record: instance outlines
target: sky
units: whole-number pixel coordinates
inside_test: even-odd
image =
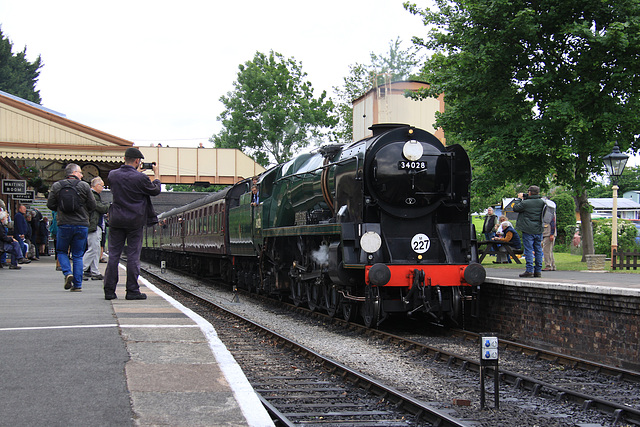
[[[201,142],[209,148],[208,138],[222,130],[217,118],[224,109],[218,98],[232,90],[240,64],[252,60],[256,51],[267,53],[272,50],[299,62],[318,95],[324,90],[335,99],[332,87],[342,85],[352,63],[370,63],[370,52],[381,54],[388,51],[389,43],[399,37],[405,50],[411,46],[411,36],[426,36],[426,28],[419,17],[412,15],[402,7],[403,0],[325,0],[321,2],[290,0],[258,1],[184,0],[180,1],[114,0],[107,2],[64,0],[0,0],[0,26],[5,36],[12,41],[14,54],[26,48],[27,58],[32,61],[41,55],[43,63],[38,84],[43,106],[66,115],[69,119],[144,146],[152,145],[196,146]],[[430,0],[416,2],[421,7],[428,6]]]

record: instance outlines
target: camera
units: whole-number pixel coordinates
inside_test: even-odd
[[[142,162],[140,168],[140,169],[144,170],[148,169],[152,169],[152,167],[156,165],[156,162],[150,162],[148,163]]]

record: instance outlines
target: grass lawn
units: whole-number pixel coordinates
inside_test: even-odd
[[[567,253],[554,253],[554,256],[557,270],[568,271],[587,271],[587,266],[586,262],[581,262],[582,256],[578,255],[574,255]],[[492,264],[496,257],[487,256],[481,264],[486,268],[504,268],[524,270],[525,268],[525,260],[523,254],[521,260],[522,264],[518,264],[514,262],[510,264]],[[629,270],[623,269],[625,270],[616,269],[615,272],[628,273],[640,273],[640,270],[635,270],[631,269]],[[605,267],[606,271],[613,271],[611,268],[610,261],[605,261]]]

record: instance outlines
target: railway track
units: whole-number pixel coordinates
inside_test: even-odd
[[[170,286],[203,310],[199,313],[212,323],[218,334],[241,367],[268,410],[277,421],[277,425],[368,426],[463,426],[467,424],[432,406],[397,390],[375,379],[347,367],[298,343],[254,322],[148,271],[144,271],[144,275],[155,282]]]
[[[614,425],[624,421],[640,426],[640,395],[635,394],[635,408],[627,404],[600,397],[612,383],[626,382],[640,386],[640,373],[558,353],[508,340],[500,339],[500,355],[506,352],[519,353],[533,360],[547,361],[560,367],[559,371],[566,367],[606,378],[611,381],[589,382],[589,388],[600,394],[592,394],[582,391],[583,382],[567,386],[559,385],[536,377],[536,372],[529,371],[525,373],[499,367],[498,375],[501,381],[518,389],[527,391],[536,396],[545,396],[556,400],[576,403],[585,410],[594,409],[611,415],[614,419]],[[403,351],[425,356],[446,363],[448,367],[457,367],[461,369],[480,373],[480,364],[478,353],[480,335],[474,332],[463,330],[450,330],[450,335],[471,343],[471,355],[466,357],[443,349],[439,346],[430,345],[418,340],[380,330],[369,329],[362,325],[331,317],[321,313],[283,302],[278,303],[292,311],[304,313],[355,331],[359,333],[399,347]],[[485,369],[489,375],[495,374],[492,367]],[[566,382],[566,378],[558,380]]]
[[[622,423],[640,425],[638,373],[598,364],[526,346],[501,339],[501,364],[499,373],[503,389],[508,389],[502,395],[522,394],[531,396],[531,399],[543,397],[550,402],[550,406],[562,404],[568,405],[573,404],[575,409],[569,411],[586,413],[581,417],[592,418],[589,414],[607,414],[607,421],[614,425]],[[464,331],[452,331],[456,338],[446,337],[441,339],[452,341],[465,342],[470,349],[467,353],[458,351],[446,351],[446,346],[439,343],[432,345],[426,342],[430,337],[418,336],[367,329],[360,325],[333,318],[288,304],[278,306],[296,313],[301,313],[307,318],[315,318],[325,327],[332,325],[343,333],[363,336],[368,341],[374,340],[397,350],[388,350],[414,359],[418,363],[434,363],[445,367],[445,369],[466,372],[476,378],[478,370],[478,335]],[[502,357],[507,354],[519,356],[523,361],[515,363],[529,366],[535,363],[549,364],[538,368],[510,369],[510,365],[504,363]],[[455,413],[462,414],[460,418],[475,420],[483,418],[473,413],[474,409],[456,408]],[[399,388],[419,400],[432,401],[429,397],[414,393],[413,389]],[[609,398],[617,392],[611,390],[623,388],[628,385],[628,393],[621,393],[618,400]],[[538,375],[541,371],[556,372],[556,379],[549,380],[548,377]],[[584,372],[584,378],[576,379],[576,372]],[[269,307],[273,307],[274,301],[269,299]],[[498,422],[494,424],[488,423],[482,425],[504,425]]]

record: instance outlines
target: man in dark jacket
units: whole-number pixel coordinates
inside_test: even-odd
[[[525,198],[521,192],[513,207],[514,211],[519,213],[516,226],[522,233],[522,237],[526,262],[526,271],[520,274],[520,277],[541,277],[542,264],[543,260],[542,240],[543,226],[543,213],[545,202],[541,198],[539,194],[540,190],[538,186],[533,185],[528,188],[528,197]],[[534,251],[535,253],[535,267],[534,264]]]
[[[109,207],[109,203],[102,202],[100,193],[103,191],[104,183],[101,177],[94,177],[91,182],[92,193],[96,202],[96,209],[90,213],[87,242],[87,249],[84,255],[83,260],[84,276],[93,280],[103,280],[103,276],[101,275],[98,267],[100,254],[100,243],[104,226],[103,216],[108,212]]]
[[[110,172],[108,178],[113,198],[112,204],[109,210],[108,259],[104,280],[105,300],[116,299],[116,288],[118,281],[118,265],[125,243],[127,244],[127,265],[126,300],[146,299],[146,294],[140,292],[138,281],[140,266],[140,254],[142,246],[143,230],[145,225],[158,221],[153,208],[150,197],[158,195],[161,191],[161,183],[159,177],[157,164],[153,164],[154,180],[150,181],[149,177],[144,173],[138,170],[144,156],[137,148],[131,147],[125,151],[124,165]]]
[[[17,211],[14,218],[14,229],[13,236],[18,242],[23,255],[25,255],[24,259],[27,259],[26,256],[29,247],[25,248],[25,236],[30,234],[29,226],[26,220],[26,215],[27,207],[23,204],[19,204]]]
[[[83,275],[83,256],[87,238],[89,222],[89,212],[95,210],[96,203],[91,191],[89,184],[81,179],[83,175],[79,165],[71,163],[66,166],[65,171],[67,178],[56,182],[51,187],[47,203],[47,207],[53,211],[57,211],[57,231],[56,252],[65,279],[63,288],[81,292]],[[75,187],[77,194],[77,205],[73,206],[73,210],[66,212],[62,208],[61,197],[61,190],[68,186]],[[69,254],[70,249],[73,260],[73,269],[71,268]]]

